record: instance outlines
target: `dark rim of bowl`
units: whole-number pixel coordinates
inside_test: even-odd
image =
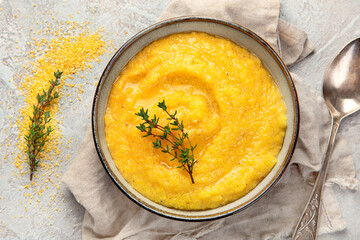
[[[173,18],[159,22],[141,31],[130,39],[116,52],[107,65],[101,76],[95,92],[92,109],[92,132],[95,145],[98,155],[103,166],[110,177],[115,184],[126,196],[137,204],[155,214],[175,220],[188,221],[205,221],[219,219],[239,212],[249,207],[261,198],[276,184],[283,174],[289,164],[295,148],[297,141],[299,129],[300,114],[297,93],[294,84],[288,69],[280,57],[268,43],[252,31],[238,24],[223,20],[212,18],[192,16],[184,16],[186,17]],[[166,212],[148,204],[139,199],[125,188],[112,171],[109,166],[102,152],[97,129],[97,114],[99,97],[101,93],[102,86],[106,79],[114,64],[126,49],[139,39],[148,33],[165,26],[172,24],[180,23],[183,22],[209,22],[224,25],[235,29],[251,37],[263,46],[272,56],[274,60],[276,60],[287,80],[288,85],[291,91],[294,110],[294,131],[293,129],[291,144],[289,148],[284,162],[274,177],[258,194],[246,202],[229,210],[213,214],[202,216],[188,216]]]

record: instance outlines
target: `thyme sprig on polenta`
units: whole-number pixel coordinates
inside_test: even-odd
[[[161,102],[159,102],[157,106],[163,110],[168,116],[168,123],[164,126],[159,125],[159,118],[155,115],[151,120],[148,113],[148,109],[141,108],[139,112],[134,114],[142,118],[143,122],[139,125],[135,127],[142,132],[146,133],[143,137],[153,136],[155,139],[152,146],[156,149],[161,149],[163,153],[169,153],[173,158],[169,161],[177,160],[180,164],[178,167],[188,172],[190,176],[192,183],[194,183],[193,172],[193,167],[197,161],[194,157],[194,150],[198,145],[192,145],[189,137],[189,133],[185,132],[183,121],[181,121],[176,117],[177,111],[172,114],[170,114],[165,103],[165,99]],[[157,128],[161,134],[155,133],[152,131]],[[188,142],[189,147],[186,147],[184,142]]]
[[[31,122],[29,126],[28,133],[24,138],[26,142],[27,148],[28,162],[30,169],[30,181],[32,181],[33,175],[37,169],[39,164],[38,154],[44,151],[45,144],[48,140],[47,138],[53,130],[50,126],[46,126],[51,120],[50,115],[50,111],[46,111],[52,100],[59,97],[58,93],[53,91],[56,86],[60,85],[60,78],[62,74],[58,69],[54,74],[55,80],[49,80],[50,85],[47,91],[43,90],[42,94],[37,94],[37,104],[33,106],[33,117],[29,116]]]

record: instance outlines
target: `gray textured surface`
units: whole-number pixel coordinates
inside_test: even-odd
[[[40,196],[33,199],[32,204],[28,204],[29,197],[24,196],[30,189],[23,189],[28,180],[27,176],[15,177],[10,173],[17,170],[11,161],[16,152],[17,130],[14,123],[22,98],[15,86],[14,75],[22,72],[23,59],[28,48],[26,44],[29,40],[30,27],[36,30],[41,28],[37,21],[52,21],[51,15],[60,20],[90,21],[89,27],[94,30],[102,26],[105,28],[104,38],[107,42],[113,40],[117,49],[131,36],[154,22],[170,0],[156,1],[125,0],[121,1],[99,0],[71,0],[53,1],[0,0],[0,125],[0,239],[79,239],[81,235],[81,226],[83,210],[64,185],[59,182],[59,189],[50,187]],[[346,1],[329,1],[290,0],[281,2],[281,17],[306,31],[317,49],[315,53],[291,69],[312,86],[316,91],[321,92],[322,78],[327,66],[338,51],[349,41],[360,36],[360,2],[356,0]],[[91,72],[86,72],[83,80],[78,74],[72,81],[77,84],[87,82],[83,88],[85,92],[81,95],[82,101],[77,101],[76,95],[64,98],[58,118],[63,117],[62,129],[64,141],[59,158],[65,158],[69,155],[70,159],[61,163],[57,170],[60,176],[66,169],[73,158],[80,141],[90,123],[89,117],[93,93],[95,89],[94,77],[99,77],[111,55],[104,54],[100,63],[95,65]],[[320,239],[360,239],[360,193],[344,191],[336,187],[336,193],[343,216],[348,225],[347,229],[338,233],[320,237]],[[358,179],[360,179],[360,133],[360,114],[355,114],[344,121],[339,133],[344,135],[349,141],[353,154]],[[71,139],[71,145],[68,149],[65,143]],[[73,15],[74,19],[69,19],[69,14]],[[80,107],[73,108],[74,104]]]

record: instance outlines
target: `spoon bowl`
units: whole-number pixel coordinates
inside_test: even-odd
[[[305,239],[316,239],[322,190],[326,177],[328,165],[334,144],[337,131],[343,118],[355,112],[360,109],[360,38],[358,38],[346,45],[334,59],[328,68],[324,76],[323,83],[323,93],[324,99],[331,115],[331,132],[326,152],[321,164],[321,167],[315,183],[313,191],[296,227],[292,237],[293,240]]]
[[[360,109],[360,37],[347,45],[335,58],[325,73],[323,87],[323,96],[328,107],[333,116],[342,118],[351,114]]]

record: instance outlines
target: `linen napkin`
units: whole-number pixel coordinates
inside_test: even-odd
[[[108,176],[98,158],[90,129],[86,135],[75,159],[64,175],[63,180],[78,201],[85,209],[82,231],[83,239],[179,239],[183,240],[208,239],[285,239],[291,236],[293,230],[312,190],[311,183],[314,179],[315,172],[319,170],[321,161],[329,135],[330,123],[330,117],[324,102],[308,85],[297,76],[293,74],[293,79],[298,92],[301,109],[300,133],[297,146],[290,166],[277,184],[270,192],[248,209],[227,218],[206,222],[189,223],[166,219],[143,209],[127,198],[115,185]],[[175,0],[169,4],[160,17],[160,20],[172,17],[188,15],[206,16],[229,20],[240,24],[253,30],[268,42],[276,49],[288,66],[296,63],[313,51],[312,45],[303,31],[278,18],[280,6],[278,0],[255,1],[247,0]],[[336,184],[345,189],[356,190],[357,185],[351,152],[339,133],[323,194],[319,234],[343,230],[347,226],[342,217],[331,186]]]

